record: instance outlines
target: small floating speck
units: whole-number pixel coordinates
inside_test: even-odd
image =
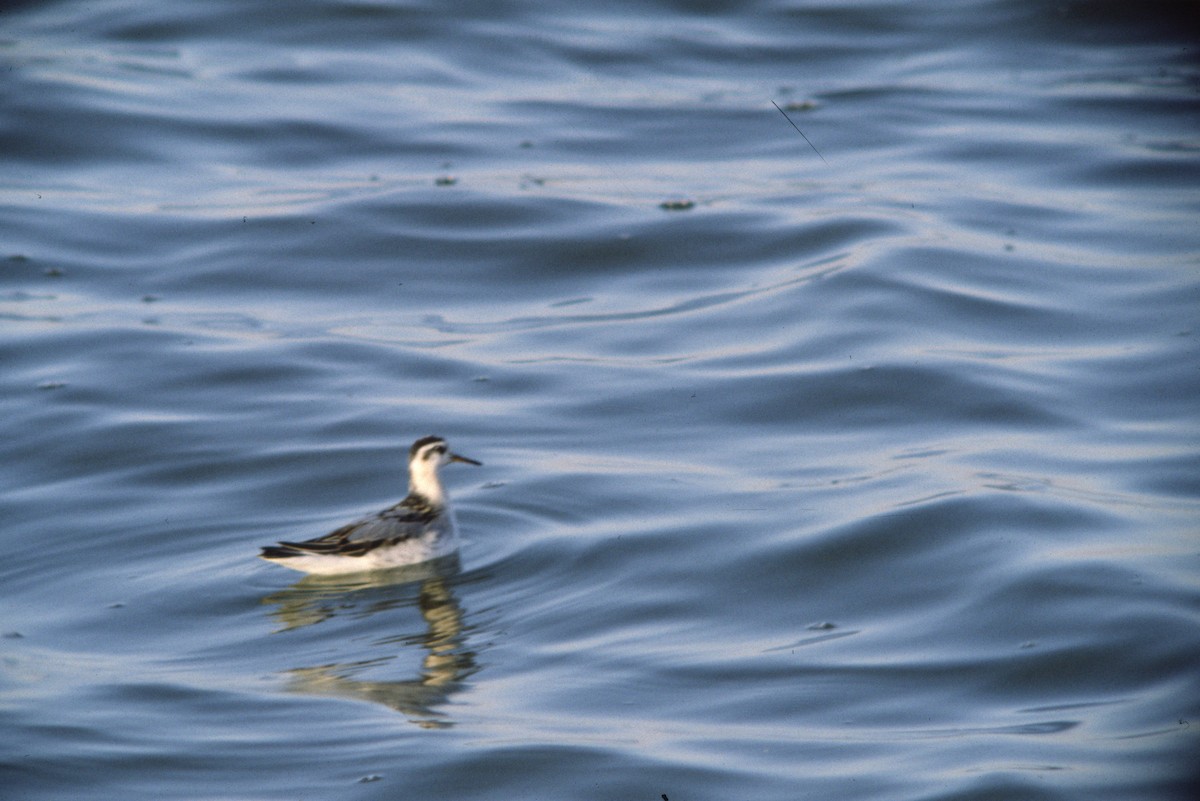
[[[57,381],[45,381],[36,385],[36,388],[40,390],[56,390],[67,386],[67,382]]]
[[[524,140],[519,143],[520,148],[526,149],[534,147],[534,144],[532,140]]]
[[[23,254],[13,254],[8,257],[8,261],[15,263],[24,263],[29,261],[29,257]]]
[[[44,270],[44,275],[48,277],[62,277],[65,273],[59,268],[55,267],[51,267]]]
[[[371,783],[381,781],[383,778],[383,776],[378,774],[370,774],[359,779],[357,783]]]
[[[6,639],[21,639],[25,637],[21,632],[17,631],[11,631],[5,632],[2,636]]]
[[[670,211],[680,211],[689,210],[695,207],[695,202],[686,198],[681,200],[672,200],[664,201],[659,204],[660,208]]]
[[[490,377],[481,375],[482,376],[477,376],[472,379],[474,383],[485,383],[490,381]]]
[[[436,177],[434,184],[438,186],[451,186],[456,184],[458,180],[457,177],[448,175]]]
[[[802,101],[793,101],[788,103],[784,106],[784,110],[789,111],[803,112],[815,110],[820,106],[815,100],[806,99]]]
[[[148,294],[141,297],[141,302],[146,303],[151,303],[156,302],[160,299],[159,296]]]
[[[490,481],[483,484],[482,487],[484,489],[495,489],[500,488],[506,486],[507,482],[501,481]]]
[[[807,630],[818,631],[822,631],[831,630],[836,628],[836,624],[826,621],[813,623],[807,626]]]
[[[121,602],[116,602],[111,604],[106,608],[113,609],[120,609],[125,607],[125,604]]]

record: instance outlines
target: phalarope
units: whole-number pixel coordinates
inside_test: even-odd
[[[409,454],[409,492],[401,502],[378,513],[342,527],[322,537],[300,542],[281,541],[277,545],[262,547],[261,558],[303,572],[328,575],[392,568],[424,562],[454,553],[459,547],[453,512],[438,475],[438,468],[453,462],[481,465],[478,461],[450,452],[444,439],[436,436],[428,436],[414,441]]]

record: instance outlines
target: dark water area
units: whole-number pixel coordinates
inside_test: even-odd
[[[1168,3],[582,3],[560,11],[523,3],[152,3],[102,1],[10,4],[0,17],[0,796],[15,799],[896,799],[1185,799],[1198,797],[1200,740],[1200,62],[1187,7]],[[408,444],[433,432],[485,466],[446,469],[464,543],[458,561],[382,574],[307,579],[254,558],[261,544],[316,536],[401,497]]]

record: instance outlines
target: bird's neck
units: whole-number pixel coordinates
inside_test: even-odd
[[[438,475],[436,467],[424,462],[414,463],[410,468],[409,495],[420,495],[433,506],[446,506],[445,494]]]

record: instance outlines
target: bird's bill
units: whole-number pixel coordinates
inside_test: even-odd
[[[449,453],[449,461],[454,462],[459,462],[478,466],[482,466],[482,463],[473,459],[453,453]]]

